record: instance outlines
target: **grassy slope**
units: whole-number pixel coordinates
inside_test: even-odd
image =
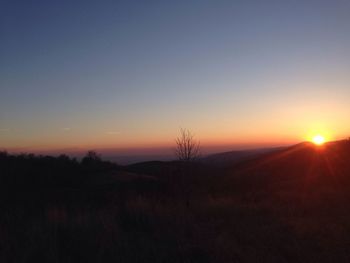
[[[348,248],[350,237],[349,187],[350,183],[350,146],[348,142],[338,142],[321,148],[303,144],[245,162],[225,170],[212,170],[206,167],[170,167],[157,169],[155,162],[150,169],[142,165],[132,169],[140,173],[156,173],[154,177],[132,175],[130,180],[125,180],[125,174],[119,167],[116,171],[90,174],[88,180],[79,178],[80,182],[73,185],[16,187],[12,186],[2,196],[0,222],[0,262],[36,262],[40,260],[47,262],[348,262],[350,255]],[[157,173],[166,173],[162,177]]]

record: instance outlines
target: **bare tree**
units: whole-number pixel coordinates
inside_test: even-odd
[[[180,133],[180,135],[176,138],[175,143],[176,141],[176,146],[175,153],[178,158],[180,161],[189,162],[195,161],[199,157],[200,153],[200,142],[196,140],[194,136],[189,130],[181,128]]]

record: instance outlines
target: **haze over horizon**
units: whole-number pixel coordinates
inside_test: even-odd
[[[5,1],[0,3],[0,149],[34,151],[55,151],[65,149],[120,149],[128,153],[153,153],[150,149],[170,149],[181,126],[193,131],[205,149],[235,149],[285,145],[304,141],[317,134],[323,134],[329,141],[344,138],[349,136],[350,60],[350,2],[342,0],[328,1],[295,1],[289,3],[277,1],[130,1]]]

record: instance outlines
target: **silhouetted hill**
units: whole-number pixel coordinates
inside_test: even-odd
[[[125,170],[136,173],[145,174],[154,176],[159,177],[171,174],[175,172],[177,168],[177,162],[173,161],[166,162],[164,161],[149,161],[147,162],[142,162],[133,164],[126,166],[125,165]]]
[[[245,156],[238,163],[234,157],[228,166],[209,166],[202,162],[191,164],[176,162],[145,162],[121,167],[102,160],[92,151],[80,162],[67,156],[53,157],[45,156],[0,154],[0,232],[0,262],[86,262],[227,262],[349,262],[350,226],[350,141],[329,142],[321,147],[306,143]]]
[[[258,157],[264,154],[278,151],[288,148],[286,147],[276,147],[272,148],[264,148],[247,150],[233,151],[226,152],[213,154],[205,157],[200,160],[203,162],[211,165],[222,166],[232,166],[237,163],[247,160],[250,160]]]
[[[342,141],[330,142],[318,147],[312,143],[307,142],[298,144],[287,148],[277,150],[277,151],[264,154],[257,158],[239,163],[235,167],[233,171],[248,175],[253,173],[276,179],[275,176],[280,176],[282,179],[291,176],[294,178],[303,178],[312,174],[316,177],[335,176],[343,178],[350,168],[349,164],[350,150],[350,142],[346,140]]]
[[[281,188],[288,184],[289,191],[298,191],[297,187],[304,188],[317,183],[335,187],[335,183],[343,185],[350,182],[350,142],[346,140],[344,141],[330,142],[320,146],[307,142],[292,146],[287,148],[264,154],[256,158],[240,162],[225,171],[225,179],[220,182],[216,182],[227,186],[234,184],[240,189],[244,189],[244,184],[256,187],[260,187],[265,190],[267,189],[271,190],[272,185]]]

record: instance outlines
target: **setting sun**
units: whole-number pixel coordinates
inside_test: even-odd
[[[324,137],[320,135],[317,135],[312,138],[312,142],[317,145],[321,145],[325,142],[325,138]]]

